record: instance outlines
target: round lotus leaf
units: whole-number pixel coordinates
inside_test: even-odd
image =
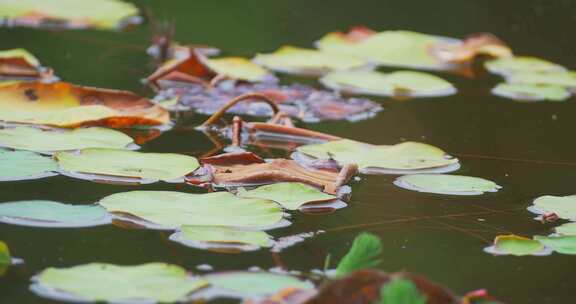
[[[516,256],[537,255],[546,255],[550,254],[550,250],[547,250],[543,244],[537,240],[522,237],[515,235],[500,235],[495,238],[493,246],[488,247],[484,249],[486,252],[497,255],[512,255]]]
[[[437,168],[450,166],[458,163],[458,159],[450,157],[443,150],[427,144],[415,142],[405,142],[390,146],[382,145],[373,145],[345,139],[343,140],[331,141],[327,143],[306,145],[298,147],[297,151],[305,155],[320,159],[327,159],[331,158],[342,164],[356,163],[361,171],[378,173],[377,169],[384,170],[382,173],[399,173],[397,172],[409,173],[414,170]]]
[[[29,21],[32,15],[37,19],[46,21],[52,20],[55,25],[54,20],[61,21],[65,24],[64,28],[86,28],[115,29],[120,27],[131,18],[133,18],[138,15],[138,10],[136,6],[130,3],[116,0],[98,0],[82,2],[81,6],[76,0],[44,0],[40,1],[28,0],[0,0],[0,14],[2,17],[10,20],[12,24],[26,26],[41,26],[42,22],[33,23]]]
[[[351,56],[324,52],[316,50],[285,46],[270,54],[259,54],[254,58],[254,62],[269,69],[276,71],[295,74],[313,75],[317,75],[336,70],[346,70],[364,67],[368,65],[367,61]]]
[[[278,203],[285,208],[289,210],[297,210],[304,204],[316,202],[324,202],[337,199],[337,197],[332,195],[327,194],[311,186],[305,184],[293,182],[284,182],[282,183],[278,183],[262,186],[252,190],[239,192],[239,195],[243,197],[267,199]]]
[[[153,263],[131,266],[123,266],[100,263],[91,263],[68,268],[48,268],[35,277],[31,290],[41,296],[54,298],[58,300],[67,299],[74,302],[85,301],[112,302],[129,301],[148,302],[171,302],[183,301],[193,292],[208,285],[206,281],[192,278],[187,274],[186,270],[178,266],[162,263]]]
[[[29,201],[23,201],[0,203],[0,222],[19,225],[39,227],[86,227],[109,224],[111,220],[109,215],[103,207],[96,205],[75,205],[65,204],[58,202],[38,200],[33,200]]]
[[[572,235],[570,236],[535,236],[534,239],[539,241],[544,245],[559,253],[563,254],[576,255],[576,236]]]
[[[57,165],[55,161],[49,157],[45,157],[30,151],[9,151],[0,149],[0,181],[9,181],[35,179],[56,175]]]
[[[564,235],[568,236],[568,235],[572,236],[576,236],[576,223],[566,223],[554,228],[557,234]]]
[[[529,209],[529,210],[539,214],[543,214],[552,213],[556,214],[560,218],[570,220],[576,220],[576,195],[566,196],[553,196],[547,195],[539,197],[533,201],[533,205]]]
[[[74,150],[90,148],[110,148],[123,149],[134,142],[132,138],[121,132],[109,129],[96,127],[88,128],[82,128],[69,131],[44,130],[32,127],[18,127],[14,128],[0,129],[0,146],[8,147],[15,149],[28,150],[47,153],[48,152]]]
[[[208,249],[224,251],[228,250],[247,251],[257,250],[263,247],[271,247],[274,243],[271,236],[265,232],[256,230],[241,230],[236,228],[217,226],[194,226],[186,225],[181,227],[179,231],[170,236],[171,240],[176,241],[190,247],[202,249]]]
[[[332,89],[352,93],[382,96],[402,96],[421,97],[444,96],[453,94],[457,91],[452,84],[439,77],[427,73],[407,71],[402,71],[385,74],[380,72],[370,71],[341,71],[328,74],[319,80],[326,86]]]
[[[282,208],[270,200],[241,198],[227,192],[217,192],[201,194],[193,194],[170,191],[130,191],[111,195],[104,198],[98,203],[110,212],[128,214],[153,224],[172,229],[184,225],[197,225],[243,227],[269,227],[279,223],[283,217]]]
[[[566,69],[562,66],[540,58],[523,56],[516,57],[504,57],[488,61],[485,64],[486,69],[491,72],[497,74],[508,75],[516,73],[539,72],[552,72],[565,71]]]
[[[264,272],[248,272],[239,271],[235,272],[228,272],[216,273],[203,276],[203,278],[210,283],[212,288],[216,289],[215,293],[218,294],[219,291],[230,296],[241,298],[252,297],[257,297],[275,294],[281,290],[286,288],[307,289],[313,289],[314,287],[310,282],[303,281],[291,276]]]
[[[267,70],[257,65],[245,58],[237,57],[227,57],[225,58],[208,58],[205,62],[209,68],[218,74],[234,79],[256,82],[262,81],[271,76]]]
[[[542,101],[546,100],[555,101],[562,101],[567,99],[572,95],[565,87],[554,85],[539,85],[516,83],[501,83],[492,89],[492,94],[499,96],[515,100],[524,101]]]
[[[576,88],[576,72],[570,72],[562,71],[560,72],[538,72],[516,73],[510,75],[506,77],[507,82],[512,83],[546,86],[559,86],[569,88]]]
[[[441,174],[414,174],[399,177],[394,182],[395,185],[405,189],[421,192],[454,195],[480,195],[486,192],[495,192],[502,187],[493,182],[482,178],[466,176]]]
[[[77,153],[73,152],[60,152],[54,155],[61,169],[65,171],[83,173],[114,176],[115,177],[131,177],[145,179],[169,181],[181,178],[197,169],[199,164],[196,158],[187,155],[167,153],[146,153],[133,151],[112,149],[86,149]]]

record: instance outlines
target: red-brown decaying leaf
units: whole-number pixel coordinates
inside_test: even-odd
[[[512,56],[512,51],[504,42],[492,34],[488,33],[479,33],[468,36],[461,44],[447,43],[438,43],[430,48],[432,53],[439,61],[450,63],[466,63],[472,61],[478,56],[483,55],[493,57],[505,57]]]

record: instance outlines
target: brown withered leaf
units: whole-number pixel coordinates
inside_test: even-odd
[[[432,53],[439,61],[450,63],[458,63],[460,64],[469,62],[482,55],[496,58],[503,57],[508,57],[512,56],[512,50],[501,40],[492,34],[488,33],[478,33],[466,37],[461,44],[445,43],[438,43],[430,48]]]
[[[36,57],[24,49],[11,49],[9,50],[0,51],[0,78],[3,80],[39,80],[48,81],[55,80],[51,69],[40,66],[40,63]]]
[[[163,125],[170,122],[169,112],[145,98],[128,91],[114,90],[80,86],[64,82],[47,83],[37,82],[18,82],[0,86],[0,121],[11,123],[35,124],[69,128],[90,125],[99,125],[114,128],[129,128],[135,126],[148,126]]]

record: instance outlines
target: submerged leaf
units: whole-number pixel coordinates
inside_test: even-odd
[[[453,94],[457,91],[452,84],[434,75],[420,72],[406,71],[399,71],[387,74],[373,71],[345,71],[329,73],[320,80],[322,84],[334,90],[352,93],[385,96],[398,96],[425,97],[444,96]]]
[[[538,85],[515,83],[501,83],[492,89],[492,94],[499,96],[515,100],[526,101],[541,101],[545,100],[556,101],[562,101],[567,99],[572,95],[565,87],[554,85]]]
[[[339,263],[336,270],[336,277],[342,277],[352,273],[358,270],[373,268],[377,266],[382,262],[380,258],[383,250],[380,238],[375,235],[367,233],[362,233],[355,238],[351,247],[347,254],[342,259]]]
[[[0,129],[0,146],[8,147],[14,149],[30,150],[44,153],[92,148],[108,148],[123,149],[128,147],[133,142],[132,138],[119,131],[97,127],[74,129],[76,130],[44,130],[32,127],[17,127],[13,128]]]
[[[403,278],[397,278],[388,283],[381,288],[379,304],[426,304],[427,300],[425,296],[421,294],[413,282],[407,279]]]
[[[197,169],[199,166],[198,161],[194,157],[186,155],[169,153],[145,153],[125,150],[109,149],[85,149],[79,152],[59,152],[55,156],[61,169],[73,173],[82,173],[102,175],[103,180],[106,175],[114,177],[128,177],[156,181],[158,180],[167,181],[175,180],[181,178]]]
[[[202,194],[193,194],[170,191],[131,191],[111,195],[104,198],[98,203],[110,212],[120,214],[127,214],[163,228],[173,229],[183,225],[197,225],[243,227],[269,227],[279,223],[283,217],[282,209],[275,203],[269,200],[240,198],[228,192],[217,192]]]
[[[523,237],[515,235],[500,235],[495,238],[493,245],[484,249],[484,251],[495,255],[512,255],[516,256],[535,255],[546,255],[550,254],[550,253],[541,242]]]
[[[576,255],[576,235],[571,235],[569,236],[535,236],[534,239],[538,241],[544,245],[559,253],[563,254]]]
[[[576,236],[576,223],[566,223],[554,228],[557,234],[569,236]]]
[[[139,125],[161,125],[169,123],[169,114],[166,110],[147,99],[128,91],[105,89],[79,86],[64,82],[47,83],[39,82],[18,82],[0,86],[0,121],[11,123],[35,124],[69,128],[87,125],[103,125],[115,128],[127,128]]]
[[[312,49],[306,49],[289,46],[285,46],[270,54],[259,54],[254,58],[254,62],[265,67],[276,71],[294,74],[313,75],[320,75],[330,71],[347,70],[365,67],[368,65],[367,61],[354,56],[337,54],[328,52],[324,52]]]
[[[44,270],[33,279],[32,291],[41,296],[59,300],[67,299],[76,302],[82,301],[99,302],[126,302],[131,301],[174,302],[183,301],[193,292],[205,287],[208,283],[204,280],[191,278],[184,269],[179,266],[161,263],[153,263],[130,266],[123,266],[100,263],[91,263],[68,268],[49,268]]]
[[[245,58],[239,57],[226,57],[222,58],[207,58],[204,63],[211,69],[219,75],[234,79],[256,82],[264,81],[272,77],[268,71]]]
[[[555,214],[560,218],[568,220],[576,220],[576,195],[566,196],[556,196],[547,195],[536,198],[533,202],[533,204],[528,210],[538,214],[546,214],[551,213]]]
[[[170,236],[171,240],[176,241],[190,247],[219,251],[248,251],[257,250],[263,247],[272,247],[273,243],[272,237],[265,232],[254,230],[243,230],[235,228],[219,226],[199,226],[185,225],[180,228],[180,230]]]
[[[96,205],[73,205],[50,201],[34,200],[29,201],[24,201],[0,203],[0,222],[19,225],[39,227],[87,227],[110,224],[110,217],[104,208]]]
[[[12,263],[12,259],[10,253],[9,248],[5,242],[1,241],[0,242],[0,274],[1,272],[1,267],[3,267],[11,264]]]
[[[421,192],[456,195],[480,195],[486,192],[495,192],[502,187],[493,182],[482,178],[466,176],[441,174],[414,174],[399,177],[394,182],[394,184],[402,188]]]
[[[117,0],[96,0],[84,2],[80,6],[76,0],[44,0],[40,1],[28,0],[0,0],[0,15],[4,20],[3,24],[10,26],[43,27],[61,29],[81,29],[85,28],[112,29],[117,29],[130,24],[136,24],[140,22],[138,15],[138,9],[133,4]]]
[[[565,71],[566,69],[562,66],[540,58],[523,56],[518,56],[514,57],[506,57],[488,61],[485,64],[486,69],[491,72],[496,74],[507,75],[517,73],[540,72],[556,72]]]
[[[291,276],[265,272],[249,272],[237,271],[235,272],[228,272],[216,273],[203,276],[203,279],[207,280],[215,290],[214,292],[217,296],[220,293],[225,296],[240,298],[259,297],[274,294],[285,288],[310,289],[315,288],[310,282],[303,281]]]
[[[324,202],[337,199],[336,196],[324,193],[316,188],[301,183],[289,182],[281,182],[259,187],[253,190],[239,192],[239,195],[243,197],[268,199],[276,202],[288,210],[297,210],[303,205],[313,203]]]
[[[36,179],[56,175],[57,165],[53,159],[39,155],[35,153],[27,151],[9,151],[0,149],[0,181],[10,181],[19,180]]]

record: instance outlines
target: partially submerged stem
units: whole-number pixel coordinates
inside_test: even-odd
[[[208,126],[216,123],[226,112],[229,109],[238,103],[245,100],[255,99],[267,103],[272,109],[274,114],[278,113],[279,109],[276,103],[269,97],[265,95],[257,93],[249,93],[238,96],[231,100],[216,112],[200,126]]]

